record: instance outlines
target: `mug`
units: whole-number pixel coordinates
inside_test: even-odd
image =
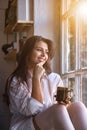
[[[73,90],[70,90],[66,87],[57,87],[57,88],[56,101],[60,102],[61,101],[65,101],[68,95],[68,93],[72,91]]]

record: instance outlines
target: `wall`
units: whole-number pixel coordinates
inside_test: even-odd
[[[8,1],[6,0],[0,0],[0,130],[8,130],[9,118],[9,113],[8,109],[6,105],[3,101],[2,94],[3,96],[5,85],[5,83],[8,76],[13,70],[15,67],[15,60],[6,59],[6,57],[2,51],[2,45],[6,44],[7,42],[7,34],[4,33],[5,17],[5,10],[8,6]],[[12,35],[8,35],[8,42],[12,41],[13,37]]]
[[[60,55],[60,33],[59,35],[60,29],[59,25],[60,17],[59,13],[60,11],[59,5],[60,1],[58,0],[43,0],[45,1],[39,0],[34,0],[34,34],[39,35],[41,35],[45,37],[49,38],[55,42],[56,46],[56,50],[55,57],[53,62],[52,67],[55,72],[59,72],[60,70],[60,63],[59,59]]]

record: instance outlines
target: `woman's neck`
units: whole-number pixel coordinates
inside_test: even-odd
[[[28,67],[28,71],[32,74],[33,74],[34,66],[35,65],[32,65]]]

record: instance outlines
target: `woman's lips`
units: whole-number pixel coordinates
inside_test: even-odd
[[[45,59],[39,58],[39,62],[45,62]]]

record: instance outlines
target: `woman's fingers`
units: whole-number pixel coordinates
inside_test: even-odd
[[[70,102],[71,98],[72,97],[68,96],[67,97],[64,101],[60,101],[59,104],[66,105],[70,103],[71,101]]]

